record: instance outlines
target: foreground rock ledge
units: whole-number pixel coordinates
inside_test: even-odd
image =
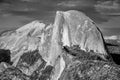
[[[43,80],[89,80],[104,80],[102,76],[108,76],[104,78],[106,79],[107,78],[113,80],[113,79],[118,80],[119,80],[119,76],[116,76],[111,73],[118,74],[120,74],[116,71],[120,69],[114,65],[113,66],[111,62],[110,64],[106,58],[109,55],[106,51],[104,42],[102,34],[94,22],[88,17],[83,13],[78,11],[72,10],[64,12],[62,11],[57,11],[56,13],[55,20],[53,24],[47,25],[38,21],[34,21],[16,30],[10,32],[6,32],[1,35],[0,40],[0,49],[10,50],[11,54],[10,53],[12,65],[7,63],[8,64],[4,64],[2,63],[1,65],[5,66],[9,65],[9,67],[6,67],[0,75],[0,78],[4,80],[5,79],[19,80],[23,79],[28,80],[38,80],[36,79]],[[110,72],[111,69],[114,72]],[[114,77],[108,77],[112,75]],[[96,75],[94,74],[98,74],[98,76]],[[103,71],[106,70],[106,72]],[[70,76],[67,75],[72,75]]]

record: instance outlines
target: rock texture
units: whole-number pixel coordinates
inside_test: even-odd
[[[69,30],[68,29],[69,33],[70,45],[79,45],[81,49],[90,52],[88,51],[92,50],[97,53],[106,54],[106,52],[104,46],[102,35],[100,31],[96,25],[91,19],[81,12],[76,11],[72,10],[71,11],[63,12],[64,22],[63,27],[67,27]]]
[[[103,78],[101,79],[101,77],[106,76],[106,75],[111,73],[111,75],[115,77],[111,78],[108,77],[108,79],[112,79],[119,80],[118,76],[117,76],[115,75],[119,74],[115,69],[118,69],[116,68],[111,68],[117,66],[111,66],[107,60],[105,59],[105,55],[108,55],[105,49],[102,34],[96,25],[91,19],[81,12],[73,10],[72,10],[64,12],[62,11],[57,11],[56,13],[55,20],[53,24],[47,25],[38,21],[34,21],[16,30],[9,32],[3,33],[0,38],[0,49],[10,50],[10,55],[11,59],[9,60],[14,63],[12,64],[7,64],[7,65],[2,63],[0,66],[3,66],[2,71],[1,69],[0,78],[2,80],[8,79],[17,80],[68,80],[104,80]],[[116,71],[114,72],[115,76],[110,71],[111,70]],[[106,70],[106,72],[103,71]],[[102,64],[105,63],[107,64]]]

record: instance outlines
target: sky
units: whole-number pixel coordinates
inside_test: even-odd
[[[120,0],[0,0],[0,32],[2,32],[6,30],[11,30],[16,29],[26,24],[32,22],[30,21],[39,20],[47,24],[54,21],[54,19],[56,11],[60,10],[63,11],[72,10],[76,10],[80,11],[84,13],[89,17],[95,22],[102,32],[104,36],[119,35],[120,35]]]

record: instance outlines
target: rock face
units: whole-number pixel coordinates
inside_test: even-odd
[[[68,45],[79,45],[79,46],[81,49],[89,52],[91,50],[92,50],[97,53],[106,54],[106,52],[104,46],[102,35],[95,23],[88,17],[84,14],[81,12],[76,11],[72,10],[71,11],[63,12],[60,13],[62,14],[64,19],[62,20],[64,20],[63,23],[63,28],[67,30],[64,32],[70,31],[68,32],[69,38],[69,42],[70,44]],[[68,39],[63,39],[66,40]]]
[[[81,63],[85,64],[86,66],[86,60],[94,60],[99,60],[98,62],[102,60],[103,60],[104,55],[107,55],[104,45],[103,39],[101,33],[93,21],[84,14],[80,12],[73,10],[72,10],[64,12],[62,11],[57,11],[54,23],[49,25],[45,25],[45,24],[38,21],[34,21],[16,30],[9,32],[3,33],[0,38],[0,49],[10,50],[11,54],[10,56],[13,63],[10,67],[5,67],[8,69],[4,69],[3,73],[1,74],[0,75],[0,79],[4,78],[5,79],[11,79],[11,75],[12,76],[12,80],[23,80],[21,79],[30,80],[58,80],[76,80],[75,76],[73,76],[74,72],[72,69],[74,68],[74,62],[77,67],[82,65]],[[68,73],[69,75],[71,71],[71,77],[69,78],[65,78]],[[99,80],[95,77],[94,79],[92,76],[91,80]],[[81,78],[80,79],[80,74],[79,77],[76,78],[79,79],[86,80]],[[79,70],[75,75],[78,75]],[[10,78],[8,75],[6,74],[10,74]],[[14,74],[18,75],[19,76],[12,75]],[[97,65],[96,63],[92,63],[96,65]],[[63,74],[65,73],[63,72],[69,72],[67,73]],[[3,65],[4,64],[0,65],[3,66]],[[76,46],[78,47],[73,47]],[[79,65],[76,64],[78,63]]]
[[[18,60],[15,59],[17,59],[21,58],[20,57],[24,52],[33,51],[37,49],[38,49],[42,48],[42,44],[43,44],[45,40],[44,41],[45,37],[44,34],[45,28],[44,30],[45,24],[43,23],[38,22],[40,21],[33,21],[33,22],[26,25],[10,33],[9,34],[5,33],[0,37],[0,46],[1,44],[0,48],[3,49],[9,49],[11,52],[11,61],[15,62],[14,63],[14,65],[16,65]],[[48,32],[49,34],[49,31],[46,31],[46,33]],[[42,51],[41,53],[43,53]]]

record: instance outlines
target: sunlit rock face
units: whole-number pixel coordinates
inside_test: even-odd
[[[63,30],[64,28],[63,35],[63,41],[69,40],[64,45],[72,46],[75,45],[79,45],[79,47],[83,50],[88,51],[86,52],[93,51],[97,53],[103,54],[107,54],[106,53],[103,41],[102,35],[100,31],[96,25],[91,19],[81,12],[76,11],[72,10],[65,12],[60,12],[63,18]],[[68,37],[67,39],[67,35],[69,35]]]
[[[57,11],[56,14],[53,24],[47,25],[38,21],[34,21],[16,30],[9,32],[3,33],[0,38],[0,49],[10,50],[10,55],[11,59],[9,60],[13,62],[13,64],[5,69],[3,67],[3,70],[2,75],[0,72],[0,79],[5,78],[5,79],[20,80],[72,80],[85,80],[84,78],[87,74],[89,78],[90,74],[88,72],[92,72],[90,70],[96,69],[96,72],[90,73],[94,76],[93,77],[89,79],[94,80],[101,80],[96,78],[97,71],[96,65],[99,69],[99,61],[104,61],[103,57],[107,54],[105,49],[104,46],[102,35],[101,33],[93,21],[84,14],[80,12],[73,10],[72,10],[64,12],[62,11]],[[84,76],[84,72],[80,73],[83,69],[83,67],[81,66],[85,66],[91,62],[88,61],[92,61],[93,68],[87,69],[86,67],[84,70],[86,71]],[[7,76],[8,73],[11,76]],[[80,65],[82,68],[79,69]],[[103,55],[102,57],[100,56]]]

